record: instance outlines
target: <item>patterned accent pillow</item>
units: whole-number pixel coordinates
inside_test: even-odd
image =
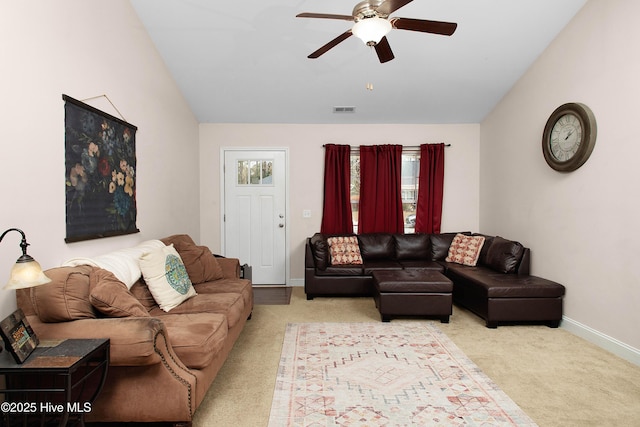
[[[458,233],[454,238],[449,248],[447,257],[444,261],[458,263],[463,265],[472,266],[476,265],[483,245],[485,241],[484,236],[470,236]]]
[[[188,275],[185,267],[180,256],[172,244],[168,246],[162,247],[145,254],[139,258],[139,262],[143,277],[151,293],[161,309],[168,312],[189,298],[197,294]]]
[[[327,239],[331,261],[331,265],[352,265],[363,264],[363,262],[357,238],[356,236],[341,236],[337,237],[331,237]]]

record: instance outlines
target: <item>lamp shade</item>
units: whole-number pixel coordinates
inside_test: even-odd
[[[10,290],[15,289],[20,289],[32,287],[48,283],[52,281],[44,273],[39,263],[28,255],[26,259],[23,260],[24,256],[20,257],[12,269],[8,283],[5,285],[4,289]]]
[[[381,18],[374,16],[375,17],[365,18],[355,23],[352,29],[352,33],[363,41],[366,45],[373,46],[379,43],[382,38],[391,31],[392,27],[391,23],[386,19]]]
[[[31,256],[27,254],[27,248],[29,245],[26,240],[26,236],[22,230],[15,228],[11,228],[4,231],[0,236],[0,243],[8,233],[14,231],[20,233],[22,237],[20,245],[22,251],[22,255],[17,260],[12,269],[9,281],[4,288],[8,290],[15,289],[20,289],[32,287],[45,284],[52,281],[43,273],[41,266]]]

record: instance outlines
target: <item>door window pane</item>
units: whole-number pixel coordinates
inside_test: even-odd
[[[237,181],[238,185],[245,185],[249,183],[249,168],[248,161],[244,160],[239,160],[237,164],[238,176],[238,177]]]
[[[261,183],[264,184],[271,184],[273,183],[272,179],[273,169],[273,161],[267,160],[266,160],[262,162],[262,178]]]
[[[248,163],[250,163],[250,184],[259,184],[260,182],[260,176],[261,170],[259,161],[252,160]]]
[[[237,184],[240,185],[273,185],[273,160],[237,160],[237,167],[238,175]]]

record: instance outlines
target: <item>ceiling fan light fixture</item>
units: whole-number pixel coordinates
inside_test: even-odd
[[[383,37],[391,31],[392,27],[391,23],[386,19],[375,16],[366,18],[360,20],[355,23],[352,29],[353,34],[364,42],[367,46],[374,46],[378,44]]]

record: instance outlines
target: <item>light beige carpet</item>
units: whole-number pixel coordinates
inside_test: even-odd
[[[496,329],[485,328],[483,320],[455,305],[450,324],[442,324],[438,321],[417,319],[395,320],[391,322],[423,322],[434,323],[492,380],[541,427],[550,426],[640,426],[640,368],[562,329],[552,329],[545,326],[502,326]],[[380,317],[371,298],[318,298],[307,302],[302,288],[294,288],[290,305],[257,305],[250,320],[194,417],[193,427],[224,427],[267,426],[283,340],[287,323],[322,322],[378,322]]]

